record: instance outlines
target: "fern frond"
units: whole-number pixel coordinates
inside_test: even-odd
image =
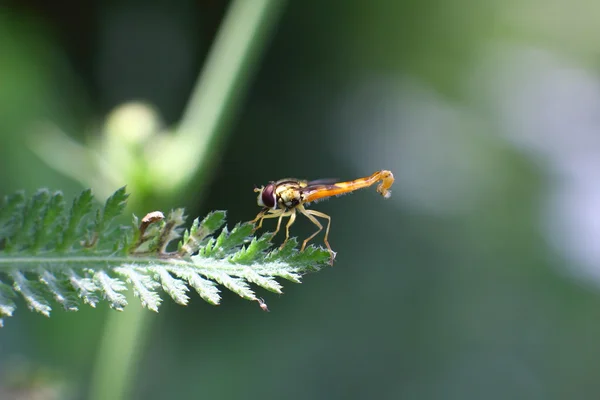
[[[23,193],[5,197],[0,207],[0,327],[3,317],[11,317],[16,309],[16,299],[20,296],[31,310],[49,316],[54,302],[69,311],[76,311],[83,303],[94,307],[103,299],[115,310],[122,310],[127,304],[126,290],[131,289],[144,307],[157,312],[163,300],[160,293],[165,294],[178,304],[188,305],[191,289],[210,304],[217,305],[221,302],[220,287],[227,288],[243,298],[257,302],[263,310],[269,311],[264,301],[256,296],[253,286],[277,293],[283,293],[278,277],[298,284],[304,274],[320,270],[327,265],[329,254],[326,250],[312,246],[299,253],[296,240],[291,238],[283,249],[271,250],[270,233],[252,238],[253,224],[238,222],[230,232],[225,224],[226,211],[213,211],[202,219],[196,218],[189,229],[182,230],[186,219],[183,209],[175,209],[166,216],[157,211],[149,213],[140,221],[134,215],[133,224],[126,226],[116,224],[115,220],[123,214],[128,195],[123,187],[110,196],[102,207],[95,206],[91,190],[82,191],[67,211],[62,193],[41,189],[27,199]],[[220,234],[213,236],[221,228]]]

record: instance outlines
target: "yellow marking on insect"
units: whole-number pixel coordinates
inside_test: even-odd
[[[254,192],[258,193],[257,204],[263,208],[251,223],[258,223],[254,230],[260,229],[264,220],[270,218],[278,218],[277,227],[274,233],[273,237],[279,232],[283,217],[291,217],[286,225],[286,237],[281,247],[282,249],[289,239],[289,229],[295,221],[298,212],[304,215],[314,224],[318,227],[317,231],[304,240],[300,251],[304,250],[308,242],[312,239],[324,228],[316,217],[328,219],[324,242],[330,254],[330,262],[332,266],[336,254],[329,245],[328,238],[331,222],[331,217],[321,212],[306,209],[305,206],[312,202],[329,197],[343,195],[361,189],[369,187],[381,181],[376,190],[385,198],[389,198],[391,194],[390,188],[394,182],[394,177],[391,171],[383,170],[374,173],[370,176],[356,179],[351,181],[337,182],[329,180],[310,181],[288,178],[273,182],[260,188],[255,188]]]

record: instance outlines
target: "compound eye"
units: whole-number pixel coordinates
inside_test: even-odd
[[[264,188],[262,192],[261,197],[263,203],[266,207],[274,209],[276,206],[275,189],[275,185],[273,184],[269,184]]]

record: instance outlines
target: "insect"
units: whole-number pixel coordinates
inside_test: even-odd
[[[309,181],[289,178],[270,183],[265,186],[253,189],[258,193],[257,204],[263,208],[251,223],[258,224],[254,229],[255,231],[261,228],[264,220],[270,218],[278,218],[277,227],[272,237],[279,232],[283,217],[289,217],[286,227],[286,237],[281,249],[289,239],[289,229],[294,222],[298,213],[302,214],[318,227],[317,231],[304,240],[300,251],[304,250],[308,242],[316,236],[324,227],[316,217],[327,219],[327,227],[325,233],[324,242],[330,254],[330,262],[332,266],[336,253],[331,249],[328,238],[331,222],[331,217],[325,213],[305,208],[309,203],[334,196],[338,196],[371,186],[380,181],[376,191],[385,198],[389,198],[391,194],[390,188],[395,180],[391,171],[382,170],[374,173],[370,176],[344,182],[335,182],[335,180],[323,180]]]

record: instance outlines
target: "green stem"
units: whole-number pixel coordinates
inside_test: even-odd
[[[20,269],[29,264],[34,267],[39,268],[40,265],[48,265],[52,266],[57,265],[74,264],[68,268],[79,267],[88,268],[92,265],[100,264],[106,266],[121,266],[128,263],[145,264],[154,265],[158,261],[162,263],[171,263],[176,264],[177,260],[172,261],[155,257],[135,257],[91,256],[72,256],[68,255],[60,256],[25,256],[21,257],[17,256],[3,256],[0,251],[0,267],[4,264],[8,265],[11,269]]]
[[[196,174],[201,174],[197,181],[203,185],[225,138],[226,124],[235,113],[240,99],[253,73],[255,64],[267,42],[268,34],[277,21],[279,13],[285,4],[285,0],[234,0],[228,10],[199,79],[192,94],[180,125],[179,136],[189,151],[186,158],[189,167],[176,172],[183,175],[178,188],[187,187]],[[99,349],[91,385],[90,400],[123,400],[128,398],[133,386],[137,364],[148,335],[149,313],[140,307],[129,307],[125,313],[110,312]]]
[[[144,310],[138,300],[130,292],[127,296],[128,307],[122,312],[109,311],[103,334],[99,346],[92,383],[90,400],[128,399],[136,374],[136,365],[140,357],[144,341],[143,334],[150,322],[149,317],[150,311]]]
[[[287,0],[237,0],[233,1],[223,22],[207,60],[189,101],[178,129],[178,134],[184,151],[178,153],[178,157],[185,160],[186,169],[180,172],[184,181],[194,180],[194,193],[203,193],[202,186],[207,184],[208,176],[212,170],[211,166],[217,161],[223,144],[227,138],[228,126],[234,119],[238,106],[255,71],[257,63],[269,41],[270,35]],[[187,187],[187,183],[180,187]]]

